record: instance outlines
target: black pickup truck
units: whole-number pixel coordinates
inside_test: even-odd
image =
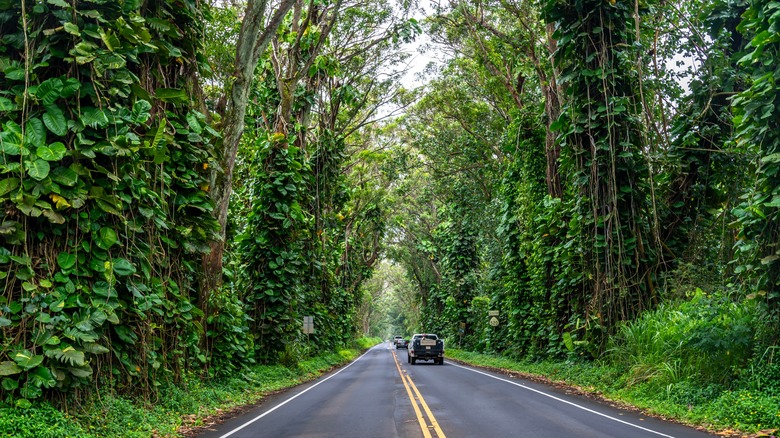
[[[417,360],[433,360],[435,364],[444,364],[444,342],[434,334],[415,334],[409,344],[408,349],[408,363],[415,364]]]

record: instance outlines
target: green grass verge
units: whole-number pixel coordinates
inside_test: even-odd
[[[652,414],[674,419],[687,424],[704,426],[713,430],[737,430],[745,433],[768,432],[780,428],[780,399],[772,388],[761,389],[749,388],[750,379],[746,379],[741,388],[739,384],[729,389],[716,385],[700,385],[682,377],[677,381],[660,387],[651,380],[635,382],[635,371],[603,362],[585,362],[579,363],[549,361],[533,362],[518,361],[495,355],[482,354],[449,348],[446,354],[451,358],[474,365],[528,374],[542,379],[577,387],[586,392],[599,395],[611,400],[623,402],[640,408]]]
[[[333,367],[341,365],[353,360],[364,350],[381,342],[380,338],[364,338],[357,341],[355,347],[319,355],[299,362],[297,367],[289,368],[279,365],[257,365],[231,378],[205,381],[195,375],[187,377],[183,386],[164,385],[160,388],[156,400],[146,401],[117,396],[102,391],[75,411],[66,413],[45,402],[38,402],[26,410],[0,403],[0,429],[3,437],[24,438],[90,438],[113,437],[138,438],[181,436],[182,427],[198,427],[209,417],[245,405],[256,403],[269,393],[315,379]]]

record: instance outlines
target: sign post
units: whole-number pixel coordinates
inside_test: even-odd
[[[498,315],[499,317],[499,311],[497,310],[492,310],[488,311],[488,313],[489,318],[490,316],[489,324],[493,327],[497,327],[499,324]]]
[[[304,316],[303,319],[303,332],[308,335],[309,334],[313,334],[314,332],[314,327],[313,316]]]

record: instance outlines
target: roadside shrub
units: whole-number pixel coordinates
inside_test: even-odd
[[[716,424],[729,426],[744,430],[752,431],[764,429],[780,428],[780,401],[778,397],[746,390],[726,391],[716,400],[712,404],[707,411],[708,420]]]
[[[0,435],[17,438],[59,438],[69,437],[90,438],[96,436],[86,431],[65,414],[48,404],[41,405],[25,409],[18,408],[0,407]]]
[[[736,370],[747,366],[753,353],[757,307],[753,301],[735,302],[722,295],[711,296],[698,289],[688,301],[660,305],[656,310],[645,313],[637,320],[624,324],[612,341],[606,356],[607,361],[623,367],[628,371],[630,377],[627,381],[629,385],[652,380],[664,385],[679,382],[685,379],[692,379],[698,383],[729,385],[736,376]]]
[[[207,319],[207,341],[209,345],[210,373],[222,376],[234,375],[241,368],[255,363],[254,353],[255,349],[253,337],[249,325],[251,320],[245,309],[245,305],[236,294],[224,289],[220,289],[209,296],[209,305],[210,313]]]
[[[779,347],[768,347],[751,365],[749,368],[742,370],[742,380],[744,383],[739,386],[755,391],[761,392],[770,396],[780,397],[780,363],[774,355],[775,352],[780,352]]]
[[[354,343],[357,348],[361,350],[365,350],[370,348],[382,342],[381,338],[375,337],[363,337],[356,339]]]

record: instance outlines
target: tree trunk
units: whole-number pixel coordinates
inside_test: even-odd
[[[296,0],[282,0],[266,27],[265,20],[269,0],[249,0],[244,15],[237,45],[234,78],[228,101],[228,109],[224,119],[222,150],[222,174],[217,174],[213,177],[212,198],[215,204],[214,214],[221,227],[220,238],[210,243],[210,253],[204,256],[202,260],[203,271],[200,288],[199,307],[207,314],[207,303],[209,294],[221,285],[222,271],[222,263],[225,241],[225,233],[230,196],[232,191],[232,176],[240,141],[245,125],[246,108],[256,66],[261,55],[274,35],[282,20]]]

